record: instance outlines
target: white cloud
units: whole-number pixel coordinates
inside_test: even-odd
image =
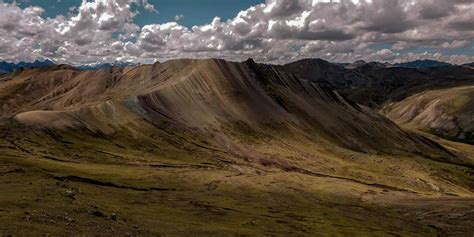
[[[139,1],[137,2],[143,5],[144,9],[150,12],[153,12],[157,14],[159,13],[155,8],[155,6],[149,3],[148,0],[141,0],[141,2]]]
[[[176,23],[177,22],[183,19],[184,17],[184,15],[182,14],[178,14],[180,15],[176,15],[174,19],[175,19]]]
[[[9,60],[32,60],[43,57],[69,63],[87,63],[108,60],[113,61],[119,59],[146,61],[163,60],[179,57],[217,57],[235,60],[243,60],[250,56],[260,61],[280,63],[307,57],[321,57],[332,61],[376,60],[391,61],[403,59],[418,59],[428,57],[454,62],[474,61],[473,56],[463,55],[445,55],[437,53],[400,54],[399,50],[410,51],[411,48],[432,48],[432,52],[470,46],[474,38],[474,2],[463,0],[339,0],[269,0],[264,4],[258,4],[240,12],[235,18],[224,21],[217,16],[211,23],[188,28],[178,23],[184,15],[176,15],[175,22],[147,25],[141,28],[132,22],[137,13],[132,10],[132,4],[139,4],[147,11],[158,12],[147,0],[103,0],[85,1],[76,9],[71,10],[70,15],[51,18],[43,18],[44,9],[37,7],[21,8],[14,4],[0,3],[0,57]],[[372,49],[370,45],[382,43],[394,46],[389,49]]]

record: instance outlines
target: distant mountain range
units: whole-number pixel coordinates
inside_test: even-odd
[[[409,68],[427,68],[449,66],[456,66],[449,63],[433,60],[418,60],[401,63],[393,64],[388,63],[384,62],[367,62],[363,60],[356,61],[352,63],[333,63],[320,59],[310,59],[308,60],[318,60],[326,62],[326,66],[330,64],[329,70],[334,70],[334,67],[341,68],[350,69],[348,70],[367,68],[375,69],[376,68],[394,67]],[[47,67],[55,65],[54,61],[48,60],[37,60],[33,62],[21,62],[17,63],[2,61],[0,61],[0,74],[12,72],[20,68],[38,68]],[[127,62],[118,61],[111,63],[105,63],[87,64],[75,66],[78,70],[90,70],[105,69],[113,67],[121,67],[119,68],[128,67],[138,66],[142,64]],[[463,64],[462,66],[474,67],[474,62],[472,63]],[[309,59],[304,59],[297,62],[300,62]]]
[[[348,63],[338,64],[348,69],[354,69],[362,67],[380,68],[387,67],[391,67],[412,68],[427,68],[438,67],[453,66],[457,66],[452,64],[440,61],[432,60],[419,60],[411,61],[400,63],[393,64],[380,62],[367,62],[363,60],[358,60],[360,61],[356,61],[353,63]],[[470,67],[474,66],[474,63],[468,63],[470,64],[465,64],[462,66],[470,66]]]
[[[453,65],[445,62],[444,62],[432,60],[417,60],[413,61],[395,64],[394,66],[398,67],[411,68],[421,68],[438,67],[447,66],[451,66]]]
[[[37,60],[33,62],[22,62],[16,63],[12,62],[0,61],[0,74],[12,72],[20,68],[40,68],[49,67],[57,64],[50,60]],[[137,66],[141,64],[126,62],[117,61],[113,63],[105,63],[91,64],[75,66],[78,70],[90,70],[105,69],[113,67],[122,67]]]
[[[393,65],[376,62],[368,62],[360,61],[350,64],[336,64],[320,59],[306,59],[279,66],[278,69],[287,72],[292,73],[302,78],[325,85],[346,95],[352,100],[360,104],[367,105],[374,108],[379,106],[388,101],[395,101],[400,100],[409,95],[423,91],[427,88],[435,89],[449,87],[453,85],[462,85],[473,82],[473,70],[465,65],[461,66],[457,65],[445,64],[434,61],[430,63],[423,61],[415,61],[407,63]],[[446,65],[444,66],[428,66],[430,65]],[[419,68],[414,66],[419,64]]]
[[[362,67],[381,68],[393,66],[393,65],[389,63],[375,62],[367,62],[363,60],[360,60],[353,63],[348,64],[344,64],[343,66],[348,69],[354,69]]]
[[[6,73],[15,71],[16,69],[23,68],[40,68],[55,65],[55,63],[49,60],[37,60],[33,62],[22,62],[16,63],[10,62],[0,61],[0,73]]]
[[[106,63],[92,64],[77,66],[75,67],[81,70],[90,70],[105,69],[113,67],[119,67],[121,68],[133,66],[138,66],[141,64],[127,62],[117,61],[113,63]]]
[[[437,67],[454,66],[458,66],[456,65],[440,61],[432,60],[419,60],[411,61],[400,63],[393,64],[385,62],[378,62],[374,61],[370,62],[367,62],[363,60],[359,60],[352,63],[342,63],[336,64],[343,67],[347,69],[355,69],[363,67],[368,68],[368,67],[373,68],[397,67],[404,68],[430,68]],[[467,64],[462,65],[467,66],[473,67],[474,63]]]

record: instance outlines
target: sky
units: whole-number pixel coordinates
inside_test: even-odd
[[[0,61],[33,61],[37,59],[49,59],[59,63],[66,63],[75,65],[122,61],[138,63],[150,63],[178,58],[221,58],[233,61],[241,61],[250,57],[260,62],[281,64],[305,58],[321,58],[335,62],[351,62],[359,60],[393,62],[401,62],[422,59],[430,59],[459,64],[474,62],[474,0],[0,0]]]

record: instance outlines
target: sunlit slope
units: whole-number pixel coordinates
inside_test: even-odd
[[[450,139],[464,142],[474,144],[474,86],[465,86],[439,90],[435,90],[423,92],[410,97],[399,102],[386,105],[381,111],[398,124],[409,126],[421,130],[428,131],[433,133]]]

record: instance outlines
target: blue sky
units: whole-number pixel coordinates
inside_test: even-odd
[[[157,16],[154,12],[140,11],[140,14],[135,19],[136,24],[141,25],[174,21],[175,16],[181,14],[185,17],[180,21],[180,24],[190,27],[194,25],[200,25],[210,23],[215,16],[219,16],[224,20],[235,17],[239,11],[244,10],[251,6],[265,2],[261,0],[183,0],[179,1],[173,0],[149,0],[149,3],[154,5],[158,9],[159,13]]]
[[[215,16],[219,16],[223,21],[235,17],[239,12],[259,3],[264,3],[264,0],[148,0],[149,3],[154,5],[159,12],[158,14],[144,10],[141,6],[139,10],[139,15],[134,18],[134,23],[140,26],[148,24],[156,24],[174,21],[177,14],[185,16],[179,21],[181,25],[189,27],[206,24],[212,21]],[[17,4],[22,7],[33,6],[38,6],[45,9],[44,17],[54,17],[61,14],[65,16],[71,7],[79,7],[83,0],[16,0]],[[4,2],[12,3],[15,0],[5,0]]]

